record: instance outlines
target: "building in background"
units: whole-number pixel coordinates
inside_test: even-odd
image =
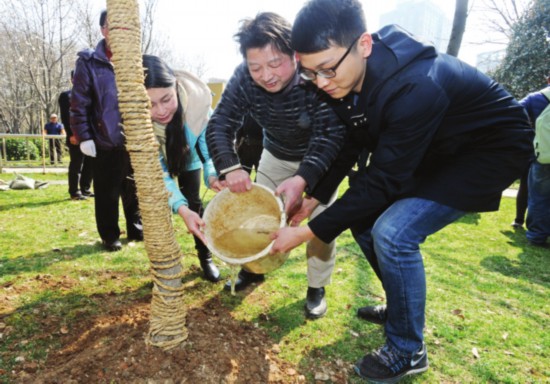
[[[420,39],[428,41],[434,45],[440,52],[446,52],[447,47],[452,28],[452,22],[441,9],[430,0],[398,0],[396,8],[393,11],[380,15],[380,26],[384,26],[390,24],[396,24],[402,27]]]
[[[210,89],[212,93],[212,109],[216,109],[215,108],[220,100],[226,84],[226,81],[218,79],[210,79],[208,83],[207,84]]]

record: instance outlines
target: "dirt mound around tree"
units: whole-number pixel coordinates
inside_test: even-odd
[[[197,308],[188,308],[187,325],[189,336],[187,341],[180,347],[167,351],[145,345],[145,336],[149,328],[149,298],[122,305],[114,296],[101,299],[102,314],[96,317],[84,316],[70,329],[60,329],[59,319],[45,320],[41,323],[44,328],[43,337],[60,337],[60,345],[58,349],[50,351],[46,364],[22,363],[14,374],[17,383],[58,383],[68,384],[85,383],[194,383],[208,384],[233,383],[304,383],[305,379],[292,365],[277,357],[279,346],[272,341],[264,330],[249,323],[235,320],[216,296]]]

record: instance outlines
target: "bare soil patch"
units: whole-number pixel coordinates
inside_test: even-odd
[[[102,315],[91,318],[82,317],[72,329],[60,328],[59,319],[47,319],[42,320],[43,337],[60,337],[60,348],[50,352],[45,363],[23,362],[14,373],[14,379],[21,383],[145,383],[305,383],[305,377],[299,374],[295,367],[277,357],[278,347],[262,329],[233,319],[216,297],[199,308],[189,308],[187,316],[188,340],[180,347],[167,351],[145,345],[145,337],[149,327],[149,298],[123,306],[113,297],[104,297],[102,301]]]

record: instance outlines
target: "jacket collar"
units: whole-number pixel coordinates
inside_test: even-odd
[[[107,63],[111,63],[111,62],[108,58],[106,52],[106,44],[105,39],[101,39],[96,46],[94,54],[95,58],[101,61],[103,61]]]

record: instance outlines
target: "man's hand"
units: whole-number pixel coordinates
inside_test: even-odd
[[[290,251],[301,244],[310,240],[315,236],[308,226],[303,227],[285,227],[278,230],[278,231],[271,235],[271,238],[275,240],[270,253],[282,253]]]
[[[290,217],[288,221],[290,226],[294,227],[300,225],[301,222],[307,218],[309,218],[313,212],[320,203],[319,201],[313,198],[306,198],[302,200],[301,208],[294,213]]]
[[[302,195],[306,186],[306,181],[300,176],[296,175],[282,182],[277,188],[274,195],[282,196],[285,206],[285,212],[290,216],[292,212],[293,216],[295,211],[300,208]]]
[[[70,136],[69,140],[72,145],[77,145],[78,143],[78,141],[75,136]]]
[[[250,175],[245,170],[241,169],[237,169],[226,174],[225,178],[226,184],[230,191],[235,193],[246,192],[252,188],[252,182],[250,179]]]
[[[187,206],[183,205],[178,208],[178,213],[184,221],[189,233],[190,233],[198,237],[206,246],[207,240],[202,230],[205,226],[205,224],[201,217],[195,212],[191,211]]]
[[[97,153],[95,144],[93,140],[87,140],[80,143],[80,149],[83,154],[90,157],[94,157],[95,158]]]

